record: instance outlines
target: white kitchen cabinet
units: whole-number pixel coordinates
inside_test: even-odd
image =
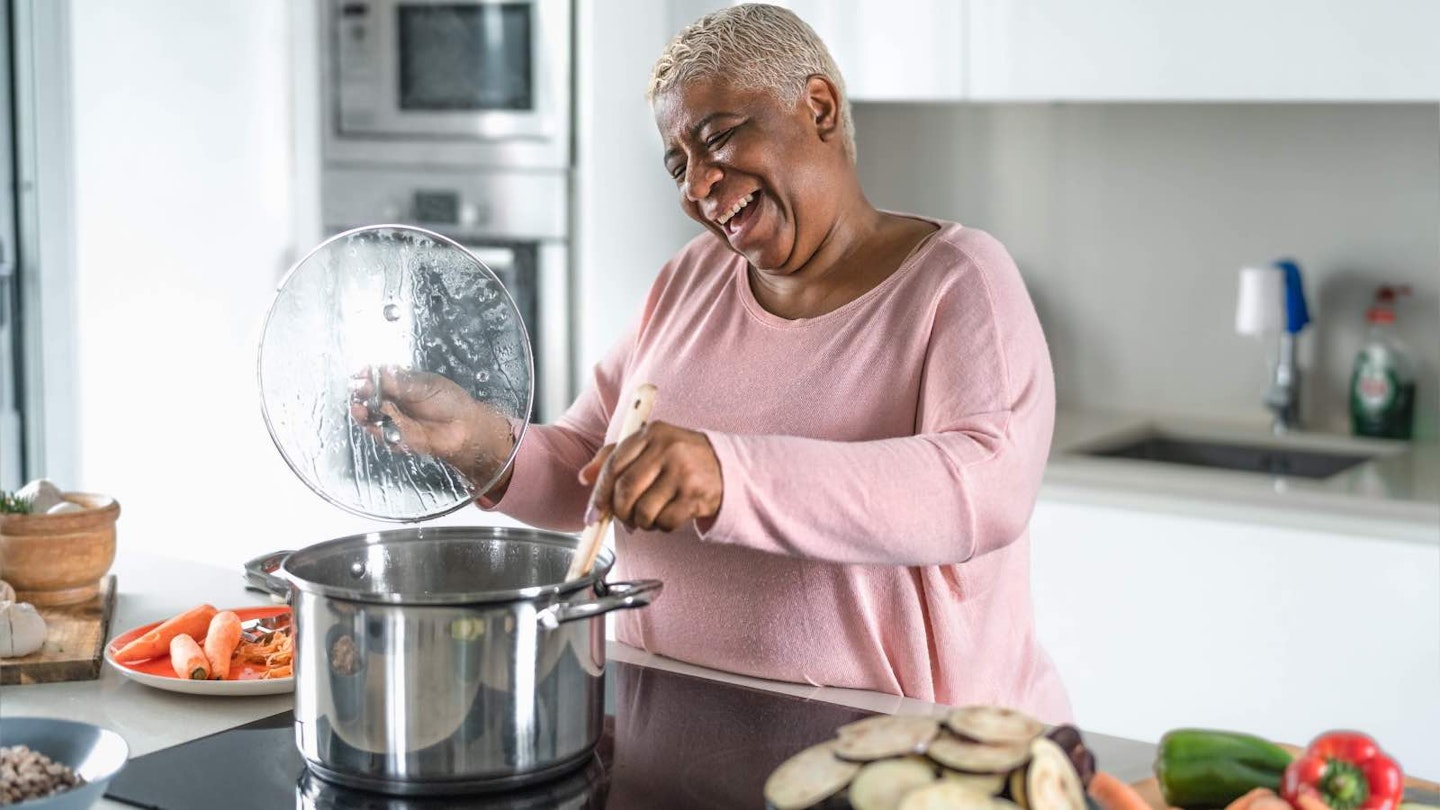
[[[1392,101],[1440,99],[1440,4],[1431,0],[1379,0],[1317,3],[1312,0],[1211,0],[1207,2],[1156,2],[1152,0],[966,0],[968,96],[971,100],[1253,101],[1278,100]]]
[[[1170,728],[1189,726],[1237,729],[1300,745],[1329,728],[1357,728],[1373,734],[1414,775],[1440,778],[1440,747],[1434,746],[1434,730],[1440,726],[1440,545],[1366,538],[1051,500],[1042,497],[1032,521],[1032,577],[1037,629],[1070,693],[1079,726],[1099,732],[1153,741]]]
[[[775,4],[790,8],[815,29],[832,53],[846,81],[848,94],[852,101],[956,101],[964,99],[964,0],[854,0],[845,3],[824,0],[774,0]]]

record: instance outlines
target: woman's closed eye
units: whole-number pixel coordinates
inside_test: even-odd
[[[709,136],[704,142],[706,149],[712,152],[724,146],[739,127],[738,125]],[[680,182],[685,175],[686,163],[682,161],[669,168],[669,173],[673,180]]]
[[[724,130],[714,135],[706,140],[706,147],[712,150],[719,148],[725,144],[739,126]]]

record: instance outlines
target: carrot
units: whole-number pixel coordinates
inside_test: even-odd
[[[1249,810],[1292,810],[1289,803],[1269,789],[1261,788],[1249,806]],[[1327,806],[1316,797],[1317,802],[1322,810],[1330,810]]]
[[[1266,788],[1258,787],[1237,798],[1228,805],[1224,810],[1254,810],[1258,802],[1266,795],[1275,796],[1274,792]]]
[[[217,613],[216,608],[208,604],[202,604],[167,620],[155,628],[128,643],[114,654],[114,659],[121,663],[132,663],[164,655],[169,651],[171,642],[177,635],[185,634],[197,639],[204,636],[212,618]]]
[[[209,666],[205,656],[199,645],[190,635],[181,634],[174,637],[170,643],[170,653],[172,665],[177,675],[182,678],[197,680],[206,680],[209,676]]]
[[[1107,772],[1096,771],[1088,788],[1089,795],[1105,810],[1151,810],[1150,805],[1134,788]]]
[[[1313,786],[1303,786],[1294,800],[1294,805],[1300,810],[1330,810],[1329,806],[1318,791]]]
[[[204,638],[204,653],[208,663],[212,679],[223,680],[228,677],[232,656],[239,643],[241,634],[241,621],[236,613],[226,610],[215,614],[211,620]]]

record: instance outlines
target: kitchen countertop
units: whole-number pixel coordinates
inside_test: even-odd
[[[1040,495],[1041,499],[1166,512],[1376,538],[1440,545],[1440,443],[1360,439],[1341,435],[1299,432],[1278,437],[1259,427],[1193,419],[1060,410],[1057,414],[1052,450]],[[1375,453],[1376,458],[1321,480],[1211,469],[1157,462],[1084,455],[1084,450],[1139,438],[1153,431],[1169,436],[1322,451]]]
[[[107,664],[98,680],[36,685],[9,685],[0,687],[0,716],[46,716],[94,723],[118,732],[129,744],[132,758],[283,712],[293,706],[293,695],[223,698],[185,695],[157,690],[124,679]],[[268,597],[244,589],[239,563],[234,570],[186,561],[140,554],[121,554],[112,570],[117,574],[118,595],[111,635],[135,626],[175,614],[202,601],[227,607],[270,603]],[[673,661],[613,642],[608,647],[610,657],[618,661],[878,712],[895,714],[934,713],[938,707],[926,702],[871,692],[775,682],[724,673]],[[1085,735],[1103,768],[1130,782],[1148,776],[1154,752],[1153,744],[1089,733]],[[120,809],[128,806],[105,799],[97,807]],[[141,588],[144,583],[154,583],[154,588]]]

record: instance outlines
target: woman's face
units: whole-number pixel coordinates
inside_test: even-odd
[[[681,208],[692,218],[715,233],[759,270],[784,276],[804,266],[836,222],[842,173],[849,165],[840,142],[832,85],[822,79],[811,79],[806,93],[794,104],[785,103],[770,91],[735,87],[718,78],[697,80],[669,89],[655,99],[654,110],[664,149],[664,165],[679,187]]]

